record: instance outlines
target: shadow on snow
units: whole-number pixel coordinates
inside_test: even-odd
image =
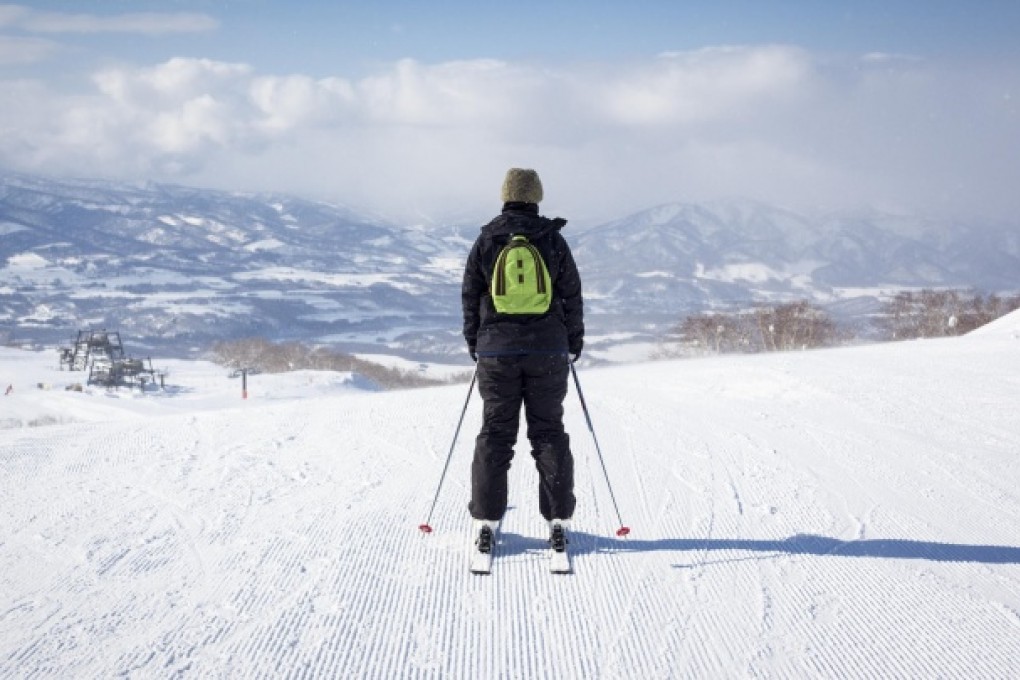
[[[675,564],[676,569],[705,564],[768,558],[784,555],[808,555],[832,557],[864,557],[888,559],[907,559],[949,562],[996,564],[1020,564],[1020,547],[991,545],[973,545],[899,539],[874,539],[844,540],[820,535],[798,534],[784,539],[772,540],[725,538],[652,539],[620,538],[602,536],[580,532],[570,532],[572,554],[655,552],[687,553],[700,558],[689,564]],[[503,532],[500,537],[499,555],[509,556],[547,549],[547,542],[543,539]],[[709,561],[709,554],[728,551],[727,558]],[[733,553],[752,553],[760,555],[739,555]]]

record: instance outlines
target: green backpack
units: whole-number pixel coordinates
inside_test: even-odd
[[[543,259],[537,248],[524,235],[514,235],[501,251],[497,257],[490,290],[492,301],[497,312],[505,314],[543,314],[549,310],[552,298],[552,287],[550,275]]]

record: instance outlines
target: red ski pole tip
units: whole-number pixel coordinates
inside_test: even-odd
[[[630,532],[630,528],[625,526],[620,528],[619,528],[616,533],[617,536],[621,536],[622,537],[627,536]]]
[[[423,524],[419,526],[419,530],[426,534],[431,533],[432,533],[433,529],[432,528],[429,524]]]

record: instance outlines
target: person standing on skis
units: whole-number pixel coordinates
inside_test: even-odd
[[[563,402],[566,395],[570,366],[581,354],[584,338],[581,279],[568,244],[560,232],[567,221],[561,218],[549,219],[540,215],[538,205],[544,196],[539,175],[532,169],[511,168],[506,174],[501,193],[503,212],[482,228],[467,258],[462,285],[463,332],[471,358],[477,362],[478,390],[484,402],[482,427],[477,437],[471,471],[472,488],[469,510],[475,522],[475,535],[487,531],[489,541],[506,510],[508,499],[507,479],[518,434],[520,408],[524,406],[527,435],[539,475],[539,511],[549,523],[552,537],[563,536],[575,509],[573,458],[563,423]],[[547,272],[551,290],[542,306],[499,312],[502,252],[514,240],[530,246]]]

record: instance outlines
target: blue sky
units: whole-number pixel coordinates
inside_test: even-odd
[[[110,18],[131,13],[204,15],[212,20],[209,30],[180,31],[173,39],[151,40],[110,39],[110,30],[87,42],[94,53],[153,60],[178,56],[181,48],[200,51],[212,58],[245,61],[267,69],[285,68],[329,74],[332,69],[358,70],[375,62],[411,58],[432,62],[478,58],[558,60],[587,60],[639,58],[669,51],[694,50],[708,45],[784,43],[819,51],[906,53],[933,58],[1016,57],[1020,52],[1016,35],[1020,25],[1020,4],[1014,0],[878,0],[721,1],[717,2],[559,0],[506,2],[422,0],[354,2],[256,0],[66,1],[23,3],[35,11]]]
[[[1015,187],[1020,179],[1020,1],[758,2],[335,2],[112,0],[103,2],[35,2],[0,6],[0,167],[31,172],[157,180],[241,190],[281,190],[353,204],[404,219],[444,219],[490,211],[494,189],[508,165],[536,167],[546,180],[549,208],[593,222],[659,203],[743,196],[800,209],[839,209],[864,206],[951,216],[1005,218],[1020,213]]]

